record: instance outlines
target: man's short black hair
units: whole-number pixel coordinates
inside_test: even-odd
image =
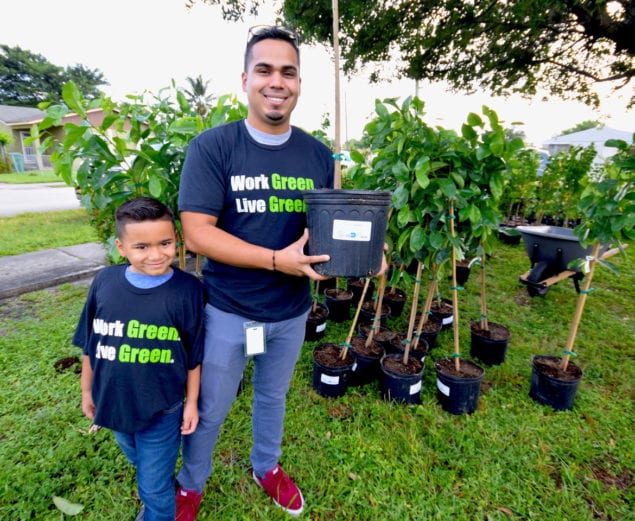
[[[252,48],[258,42],[268,39],[280,40],[289,43],[293,47],[296,52],[298,63],[300,63],[299,40],[297,33],[283,26],[272,26],[260,25],[249,28],[248,40],[245,51],[244,58],[244,71],[247,72]]]
[[[144,196],[128,200],[119,206],[115,213],[116,228],[116,232],[118,239],[123,236],[125,225],[131,222],[139,222],[165,220],[174,223],[174,216],[169,207],[156,199]]]

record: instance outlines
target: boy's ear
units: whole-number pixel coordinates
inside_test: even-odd
[[[115,244],[118,251],[121,256],[125,258],[127,256],[123,247],[123,245],[119,238],[116,238],[115,240]]]

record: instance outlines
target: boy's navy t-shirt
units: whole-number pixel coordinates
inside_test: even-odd
[[[251,138],[242,120],[204,131],[190,142],[181,178],[179,197],[179,210],[207,214],[218,218],[218,227],[250,243],[276,250],[284,248],[300,238],[306,226],[306,210],[301,190],[332,188],[334,165],[332,153],[324,144],[294,126],[288,140],[282,145],[262,145]],[[272,271],[234,267],[208,259],[203,271],[209,302],[222,310],[254,320],[269,322],[279,321],[296,317],[308,310],[311,302],[309,280],[305,277],[295,277]]]
[[[73,338],[73,344],[82,348],[84,354],[89,356],[93,372],[92,395],[96,408],[95,423],[114,430],[129,433],[138,432],[150,426],[156,417],[183,400],[188,370],[193,369],[202,362],[204,342],[204,307],[206,298],[204,286],[194,276],[175,268],[173,276],[165,283],[151,289],[140,289],[129,283],[125,276],[126,265],[104,267],[95,277]]]

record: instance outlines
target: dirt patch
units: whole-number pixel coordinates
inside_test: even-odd
[[[53,366],[58,373],[60,373],[67,370],[72,369],[74,373],[79,374],[81,373],[81,363],[80,359],[76,356],[61,358],[54,362]]]

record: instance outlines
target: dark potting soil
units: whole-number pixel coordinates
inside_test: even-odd
[[[431,305],[431,310],[438,313],[444,313],[453,314],[453,308],[451,304],[442,300],[434,300]]]
[[[395,337],[397,333],[385,327],[381,326],[379,330],[373,334],[373,339],[380,342],[388,341]],[[362,335],[367,337],[370,333],[371,324],[361,324],[360,328]]]
[[[459,371],[456,371],[454,359],[442,359],[435,364],[443,374],[460,378],[479,378],[483,373],[482,369],[470,362],[462,359],[459,360],[460,364]]]
[[[488,322],[488,330],[482,329],[480,326],[480,322],[471,322],[470,326],[472,331],[481,337],[487,338],[493,340],[497,340],[501,341],[508,340],[510,336],[510,331],[503,325],[491,322]]]
[[[314,309],[312,308],[308,316],[308,320],[310,320],[316,322],[320,322],[324,320],[327,316],[327,309],[324,307],[318,306]]]
[[[407,375],[417,374],[422,371],[423,365],[420,361],[409,355],[408,363],[404,365],[402,357],[396,358],[392,357],[383,359],[383,365],[386,370],[393,373]]]
[[[582,377],[582,370],[574,363],[570,361],[567,366],[567,370],[563,371],[560,366],[561,362],[561,357],[551,357],[549,358],[536,358],[533,362],[539,372],[557,379],[567,381],[576,380]]]
[[[317,362],[326,367],[340,367],[352,364],[354,360],[350,352],[346,352],[346,357],[342,360],[342,353],[343,347],[334,343],[325,343],[317,347],[314,351],[314,357]]]
[[[326,289],[326,295],[335,300],[348,300],[352,298],[353,294],[349,291],[341,289]]]
[[[440,331],[442,327],[442,323],[437,319],[433,317],[429,317],[427,321],[423,324],[422,328],[422,332],[429,333],[434,333]],[[415,325],[418,326],[420,318],[420,315],[417,315],[415,319]]]
[[[360,336],[356,336],[351,339],[352,350],[359,354],[369,357],[375,357],[380,358],[383,354],[383,349],[381,345],[373,338],[369,346],[366,346],[367,339]]]
[[[373,319],[376,312],[376,309],[374,309],[375,303],[373,302],[364,302],[362,305],[362,311],[368,314],[372,314]],[[380,316],[382,315],[386,315],[388,314],[390,310],[388,306],[387,305],[382,303],[382,307]]]

